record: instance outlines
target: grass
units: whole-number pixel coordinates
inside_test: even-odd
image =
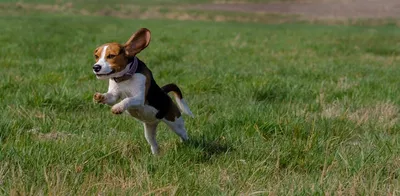
[[[199,10],[193,6],[193,2],[166,1],[160,2],[156,1],[136,2],[129,2],[122,0],[112,2],[108,1],[103,2],[101,1],[71,1],[67,2],[59,1],[56,2],[43,0],[37,1],[26,0],[17,2],[11,1],[0,2],[0,15],[21,15],[21,13],[32,15],[33,14],[39,15],[43,13],[62,13],[68,15],[99,16],[109,16],[127,19],[161,19],[207,21],[234,22],[276,23],[295,22],[310,22],[310,20],[293,15],[284,15],[268,13],[239,13],[227,11],[211,11]],[[331,23],[338,23],[342,24],[352,22],[345,20],[335,20]],[[382,24],[384,22],[378,21],[376,23]],[[314,20],[311,22],[318,22],[318,20]],[[206,1],[202,3],[208,3]]]
[[[20,2],[33,3],[55,4],[59,4],[70,3],[80,5],[85,7],[95,5],[99,6],[104,5],[123,4],[127,4],[150,5],[168,5],[189,4],[212,3],[254,3],[279,2],[285,2],[296,1],[294,0],[219,0],[164,0],[153,0],[149,1],[143,0],[136,0],[132,1],[128,0],[117,0],[113,1],[101,0],[88,0],[84,1],[76,0],[69,1],[63,0],[3,0],[3,2],[20,3]]]
[[[204,195],[271,194],[287,195],[324,194],[394,194],[400,192],[400,128],[398,118],[400,100],[399,77],[400,73],[398,45],[400,30],[394,26],[333,26],[302,24],[281,24],[277,25],[124,19],[96,16],[74,16],[73,15],[39,14],[0,16],[0,98],[0,117],[0,194],[19,195],[54,194],[58,195],[133,194],[147,195],[152,194]],[[152,30],[152,43],[139,56],[152,70],[159,85],[175,82],[180,86],[196,118],[185,118],[191,142],[183,145],[176,136],[164,126],[159,127],[158,140],[162,148],[162,155],[153,157],[144,138],[142,125],[127,115],[113,116],[109,107],[93,104],[92,97],[93,93],[106,91],[108,82],[96,80],[91,71],[93,50],[98,45],[111,41],[124,42],[138,27],[146,27]]]

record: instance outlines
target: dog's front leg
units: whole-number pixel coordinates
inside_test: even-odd
[[[145,100],[145,90],[146,78],[143,74],[135,73],[132,79],[132,85],[129,93],[131,96],[124,99],[112,107],[112,113],[116,114],[120,114],[122,113],[129,108],[136,108],[142,106],[144,106]]]
[[[109,93],[110,92],[106,93],[98,93],[98,92],[94,94],[93,98],[96,103],[100,103],[110,105],[110,106],[114,104],[117,100],[118,99],[118,95],[117,94]]]
[[[106,104],[111,106],[114,105],[119,98],[120,96],[120,92],[119,92],[115,82],[113,80],[109,80],[109,84],[108,91],[107,93],[100,93],[96,92],[93,97],[94,101],[97,103]]]
[[[114,105],[111,110],[112,110],[112,113],[116,114],[120,114],[122,113],[129,108],[136,108],[142,106],[144,106],[144,98],[138,97],[129,97],[122,100],[122,101],[117,104]]]

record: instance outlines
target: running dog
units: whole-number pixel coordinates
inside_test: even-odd
[[[113,43],[107,43],[102,45],[95,49],[94,54],[96,62],[93,66],[93,71],[98,79],[109,79],[109,85],[107,93],[95,93],[93,98],[96,103],[106,104],[112,106],[111,111],[114,114],[121,114],[126,111],[133,117],[142,122],[144,126],[144,132],[146,140],[150,144],[152,153],[157,155],[159,148],[156,139],[156,130],[157,126],[161,121],[165,123],[185,142],[188,138],[181,112],[193,117],[193,115],[183,97],[181,91],[176,84],[168,84],[162,87],[159,87],[153,77],[152,73],[149,69],[136,55],[148,46],[150,42],[151,34],[149,30],[145,28],[141,28],[129,38],[125,44]],[[177,105],[172,100],[168,93],[172,91]]]

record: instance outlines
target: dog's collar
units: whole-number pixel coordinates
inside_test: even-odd
[[[117,77],[111,78],[117,83],[122,82],[127,80],[131,78],[136,71],[138,66],[138,60],[135,56],[132,61],[129,62],[127,66],[129,66],[129,70],[126,73],[119,77]]]

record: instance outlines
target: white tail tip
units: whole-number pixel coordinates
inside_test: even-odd
[[[190,109],[189,108],[185,100],[184,99],[180,99],[177,97],[175,97],[176,103],[177,101],[178,106],[183,113],[188,115],[192,117],[193,119],[194,117],[194,116]]]

